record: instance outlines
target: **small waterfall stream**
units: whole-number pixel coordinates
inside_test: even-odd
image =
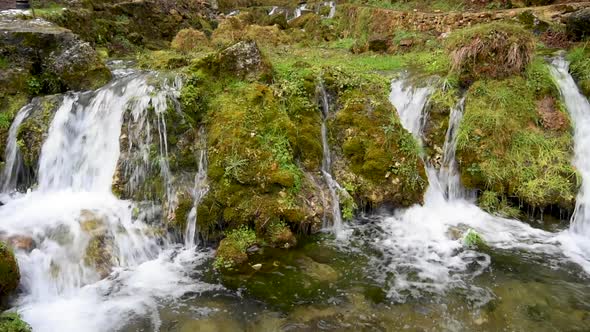
[[[136,219],[134,202],[117,199],[110,191],[120,152],[119,144],[124,114],[128,112],[139,114],[149,110],[157,115],[159,138],[165,137],[165,123],[158,112],[166,109],[167,97],[176,90],[165,84],[157,88],[150,84],[151,74],[130,72],[96,91],[66,94],[52,121],[47,138],[41,150],[39,169],[39,185],[37,189],[7,201],[0,208],[0,233],[6,237],[30,238],[32,247],[14,248],[21,272],[21,293],[15,303],[19,312],[35,331],[117,331],[134,316],[150,317],[151,330],[158,330],[160,323],[158,309],[160,301],[170,301],[186,293],[218,288],[189,277],[187,273],[203,262],[209,254],[205,252],[178,250],[175,245],[155,236],[154,227]],[[160,150],[165,155],[167,149],[165,140],[160,139]]]
[[[199,139],[200,141],[198,155],[198,171],[195,177],[195,185],[193,191],[193,206],[190,211],[187,218],[187,225],[185,233],[185,248],[195,248],[199,243],[197,228],[198,228],[197,221],[197,210],[201,201],[209,191],[209,187],[207,183],[208,162],[207,155],[206,135],[204,126],[199,129]]]
[[[558,86],[567,109],[572,119],[574,130],[574,164],[581,175],[582,181],[576,200],[576,206],[571,221],[569,231],[558,236],[558,240],[562,243],[565,253],[573,260],[581,265],[590,273],[590,149],[590,104],[587,98],[581,94],[573,78],[569,73],[569,63],[564,59],[559,57],[552,60],[550,70]]]
[[[465,98],[461,98],[457,105],[450,110],[448,129],[446,133],[445,142],[443,148],[443,158],[441,167],[438,175],[438,179],[442,192],[445,196],[446,199],[451,200],[465,198],[466,194],[464,189],[461,184],[459,171],[455,155],[458,136],[459,125],[463,116],[465,100]]]
[[[16,189],[19,173],[22,168],[22,162],[17,141],[18,130],[23,121],[28,117],[34,105],[31,103],[21,108],[15,117],[9,129],[9,133],[7,143],[5,149],[5,164],[0,185],[0,193],[8,193]]]
[[[333,224],[332,228],[335,234],[339,234],[342,229],[342,218],[341,214],[339,192],[343,190],[332,175],[331,170],[332,166],[331,155],[328,138],[327,120],[329,115],[330,107],[327,93],[323,84],[321,82],[318,87],[318,93],[320,101],[320,109],[322,118],[321,129],[321,133],[323,152],[323,156],[321,172],[328,187],[331,199]],[[323,226],[326,228],[327,224]]]

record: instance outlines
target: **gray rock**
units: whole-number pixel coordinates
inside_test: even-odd
[[[241,78],[250,79],[254,79],[268,73],[270,67],[263,58],[262,54],[255,41],[250,40],[248,41],[241,41],[221,51],[218,57],[221,72],[228,72]]]
[[[70,31],[54,24],[41,19],[28,19],[17,16],[0,16],[0,54],[8,60],[13,71],[22,71],[39,78],[41,86],[37,92],[50,93],[62,92],[69,90],[82,90],[95,88],[104,84],[110,79],[111,74],[92,47],[87,43],[82,41]]]
[[[590,36],[590,8],[585,8],[572,13],[565,17],[566,29],[567,33],[571,39],[576,40],[581,40],[585,38]]]

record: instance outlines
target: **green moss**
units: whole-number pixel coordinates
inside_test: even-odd
[[[21,319],[19,314],[11,312],[5,312],[0,315],[0,331],[7,332],[31,332],[32,330],[30,326],[25,322]]]
[[[7,296],[17,288],[19,284],[20,280],[20,273],[15,256],[11,249],[4,243],[0,242],[0,300]]]
[[[222,270],[227,270],[231,271],[247,261],[248,257],[246,251],[251,246],[255,244],[257,240],[255,232],[247,227],[242,225],[238,228],[229,231],[226,236],[221,242],[217,250],[214,265],[216,269]]]
[[[478,81],[471,86],[467,93],[465,112],[458,134],[457,155],[460,164],[463,183],[470,188],[477,188],[494,192],[504,201],[505,197],[514,197],[531,206],[538,207],[557,205],[572,210],[578,184],[576,171],[570,163],[572,155],[573,142],[569,120],[562,107],[556,107],[549,112],[555,112],[569,130],[550,129],[543,125],[538,101],[546,97],[556,98],[556,90],[547,71],[540,68],[538,63],[533,63],[527,71],[527,77],[513,77],[501,81],[493,80]],[[491,204],[488,199],[484,201],[488,208],[498,204]]]
[[[582,93],[588,97],[590,97],[590,47],[588,43],[580,45],[574,48],[568,53],[567,58],[570,62],[570,71],[573,77],[575,78]]]
[[[346,183],[356,188],[355,192],[356,198],[360,203],[375,206],[386,202],[396,205],[409,205],[421,200],[426,183],[418,144],[411,135],[402,127],[395,110],[387,98],[387,88],[378,82],[360,81],[349,73],[333,70],[328,72],[324,76],[328,87],[338,91],[338,103],[340,107],[329,127],[336,147],[340,146],[345,162],[336,166],[336,177],[339,182]],[[352,204],[345,204],[347,217],[351,216]]]

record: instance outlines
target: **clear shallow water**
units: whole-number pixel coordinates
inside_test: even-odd
[[[453,132],[447,133],[445,172],[426,167],[430,183],[423,205],[395,211],[387,211],[357,218],[334,237],[328,235],[302,240],[294,250],[265,249],[251,257],[251,264],[262,263],[261,270],[222,277],[212,269],[213,252],[196,246],[195,229],[188,227],[186,246],[173,243],[136,215],[136,202],[117,199],[110,191],[111,181],[120,153],[119,142],[124,115],[131,112],[131,120],[140,123],[138,132],[127,131],[137,155],[128,169],[140,179],[145,172],[144,146],[151,141],[138,133],[149,126],[147,110],[154,108],[159,137],[166,124],[161,116],[168,98],[174,98],[178,85],[153,87],[144,76],[133,71],[122,73],[113,83],[93,93],[67,95],[53,121],[48,138],[43,147],[39,172],[39,187],[26,194],[15,195],[0,207],[0,230],[5,236],[25,235],[34,239],[34,248],[16,250],[22,273],[21,293],[12,304],[37,331],[315,331],[319,330],[418,331],[586,331],[590,325],[590,284],[588,260],[584,253],[585,234],[574,230],[549,232],[518,221],[488,215],[469,200],[453,172]],[[415,89],[398,80],[392,84],[391,102],[397,107],[403,123],[419,140],[429,88]],[[474,229],[488,245],[484,247],[468,247],[462,237]],[[206,188],[206,177],[195,178],[195,200],[197,205],[200,190]],[[166,140],[158,139],[160,162],[166,154]],[[201,154],[199,171],[206,169],[206,158]],[[166,163],[158,165],[163,176],[168,176]],[[559,85],[569,92],[568,76]],[[456,124],[460,122],[460,107],[456,107]]]

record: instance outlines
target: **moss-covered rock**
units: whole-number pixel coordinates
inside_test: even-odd
[[[535,48],[535,42],[532,34],[518,25],[494,22],[494,23],[476,25],[473,27],[455,31],[448,38],[446,45],[451,57],[453,70],[463,76],[463,80],[469,80],[488,77],[499,78],[523,72],[532,59]]]
[[[171,43],[171,47],[176,50],[183,52],[187,52],[191,51],[207,49],[209,46],[209,41],[206,35],[201,31],[194,29],[188,28],[190,29],[183,29],[178,32],[174,38]]]
[[[83,39],[94,44],[107,46],[112,54],[124,54],[135,51],[139,47],[146,47],[152,49],[161,49],[166,47],[180,29],[194,28],[209,34],[212,30],[211,10],[204,2],[184,0],[178,1],[163,0],[145,1],[127,1],[109,0],[107,1],[85,1],[76,8],[69,8],[63,11],[46,15],[48,19],[73,31]]]
[[[529,206],[541,208],[554,205],[572,211],[578,185],[576,171],[570,162],[572,156],[573,144],[570,124],[563,105],[558,101],[559,95],[545,64],[539,59],[529,66],[525,77],[514,76],[504,80],[484,80],[475,82],[467,92],[465,113],[459,129],[457,148],[457,158],[460,163],[462,183],[469,188],[475,188],[487,191],[480,201],[486,208],[507,204],[506,197],[515,199]],[[544,120],[548,116],[561,122],[557,126],[547,125]],[[553,107],[548,110],[542,102],[547,98],[552,98]]]
[[[12,312],[5,312],[0,315],[0,331],[7,332],[31,332],[32,330],[30,326],[20,318],[19,314]]]
[[[70,31],[42,20],[25,20],[17,18],[9,17],[0,19],[0,54],[10,63],[14,71],[17,67],[31,75],[27,82],[27,87],[31,94],[62,92],[68,90],[92,89],[102,85],[108,81],[111,76],[110,72],[90,45],[81,41]]]
[[[247,249],[254,245],[257,241],[255,232],[245,226],[241,226],[228,232],[226,237],[221,241],[216,252],[216,258],[214,264],[215,268],[222,271],[234,271],[248,261]]]
[[[394,108],[388,100],[386,87],[381,82],[361,81],[356,83],[353,75],[333,70],[324,75],[328,88],[335,90],[337,101],[333,119],[330,124],[334,152],[339,156],[334,164],[336,178],[339,183],[344,186],[349,194],[359,206],[377,207],[383,204],[394,206],[407,206],[421,201],[427,183],[419,147],[412,135],[403,128]]]
[[[37,97],[31,102],[32,108],[29,116],[22,123],[17,134],[17,141],[23,160],[23,166],[31,178],[31,185],[36,177],[37,167],[43,144],[47,137],[50,125],[54,115],[62,101],[63,96],[59,95],[50,95],[52,96]]]
[[[11,249],[7,245],[0,241],[0,301],[4,300],[6,296],[10,295],[18,287],[20,280],[20,273],[18,265],[15,256]],[[1,321],[0,324],[1,327]]]
[[[241,41],[218,52],[202,59],[196,64],[196,68],[206,71],[209,75],[229,75],[234,76],[240,79],[269,81],[272,77],[272,67],[264,55],[263,55],[255,41],[249,40],[247,41]]]

